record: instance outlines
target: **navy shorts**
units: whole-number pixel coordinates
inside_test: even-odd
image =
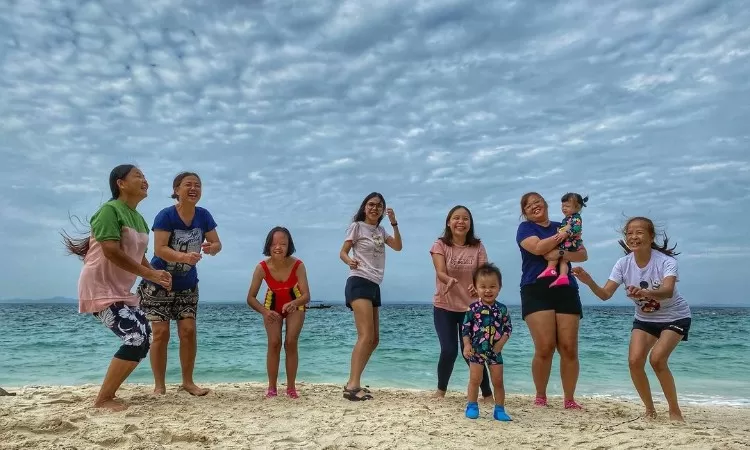
[[[521,300],[522,320],[528,315],[540,311],[553,310],[558,314],[569,314],[578,315],[582,318],[582,306],[578,290],[570,286],[549,287],[549,279],[537,279],[535,282],[521,287],[520,296]]]
[[[346,306],[351,310],[351,302],[357,299],[366,299],[372,302],[373,307],[377,308],[381,306],[380,286],[372,281],[358,276],[350,276],[347,280],[345,288],[345,296]]]
[[[682,335],[682,341],[688,341],[688,335],[691,324],[691,319],[689,317],[670,322],[648,322],[635,319],[633,323],[633,330],[638,329],[644,331],[653,336],[659,338],[662,332],[666,330],[670,330]]]

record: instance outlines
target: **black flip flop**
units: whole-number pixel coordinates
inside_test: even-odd
[[[373,396],[368,393],[362,388],[358,388],[354,389],[345,389],[343,395],[344,398],[351,401],[364,401],[373,399]],[[361,396],[356,395],[360,392],[366,392]]]

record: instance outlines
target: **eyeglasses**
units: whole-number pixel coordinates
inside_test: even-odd
[[[378,210],[383,208],[383,205],[380,203],[367,203],[366,206],[369,209],[374,209]]]

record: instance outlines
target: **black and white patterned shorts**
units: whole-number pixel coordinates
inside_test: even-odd
[[[137,292],[141,300],[140,306],[145,311],[147,319],[153,322],[188,319],[196,319],[199,296],[198,285],[194,289],[190,289],[179,291],[168,291],[162,287],[144,279],[138,286]]]

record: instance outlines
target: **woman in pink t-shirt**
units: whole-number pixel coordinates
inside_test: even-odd
[[[472,214],[466,206],[458,205],[452,208],[447,215],[443,234],[432,246],[430,250],[436,273],[436,292],[433,300],[434,323],[441,349],[437,370],[438,376],[438,384],[435,396],[441,398],[445,396],[449,382],[459,350],[464,351],[460,331],[465,314],[476,295],[473,285],[472,273],[478,267],[487,261],[486,251],[479,238],[475,236]],[[487,399],[493,399],[488,375],[485,367],[481,384],[482,396]]]

